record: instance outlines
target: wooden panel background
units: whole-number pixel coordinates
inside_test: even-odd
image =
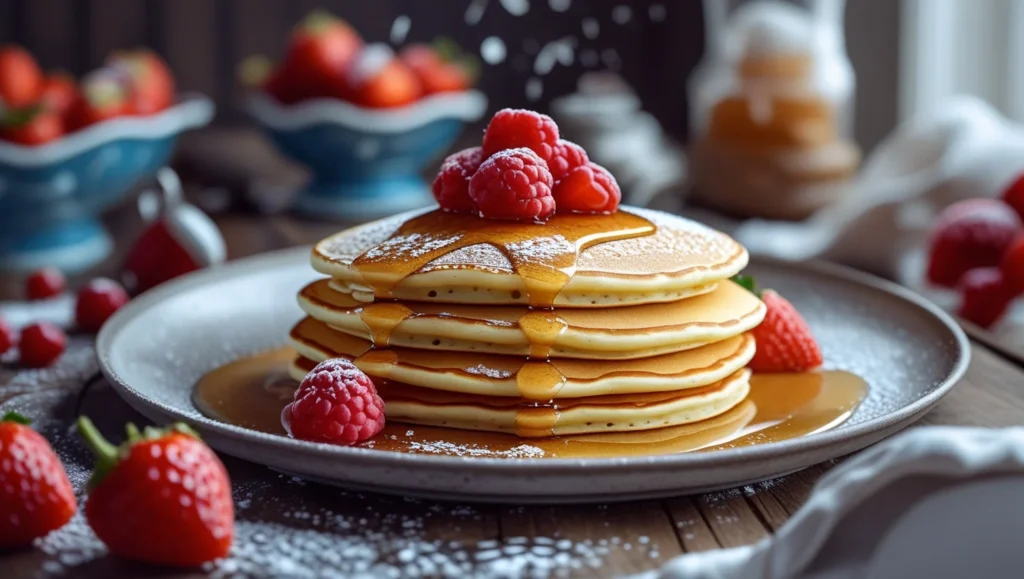
[[[528,106],[544,109],[553,97],[572,90],[581,71],[611,64],[636,88],[646,106],[673,135],[686,136],[686,80],[704,49],[701,3],[695,0],[379,0],[356,2],[349,0],[0,0],[0,41],[27,45],[47,68],[62,68],[80,74],[100,64],[108,52],[119,47],[150,46],[165,56],[177,73],[182,89],[202,91],[217,100],[222,124],[246,121],[238,106],[241,93],[234,80],[237,63],[249,54],[280,55],[290,26],[311,10],[323,7],[349,20],[370,41],[388,41],[395,18],[404,15],[412,22],[405,42],[428,41],[442,35],[451,37],[469,50],[476,51],[485,38],[496,35],[506,42],[508,56],[502,64],[484,67],[480,86],[489,96],[493,106]],[[865,145],[873,144],[895,123],[896,113],[898,3],[887,0],[855,0],[847,8],[848,44],[859,77],[858,138]],[[556,65],[550,74],[542,76],[543,93],[536,103],[527,99],[526,88],[536,54],[547,42],[569,37],[576,43],[576,60],[571,66]],[[585,18],[597,21],[600,32],[596,39],[587,39],[580,25]],[[624,24],[615,22],[613,12],[629,8],[632,17]],[[525,3],[531,10],[518,17],[504,7]],[[473,9],[483,8],[478,23],[468,24],[466,14]],[[583,66],[580,56],[586,53],[598,63]],[[665,18],[651,18],[660,12]]]

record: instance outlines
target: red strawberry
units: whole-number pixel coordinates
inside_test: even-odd
[[[402,61],[398,59],[386,44],[373,44],[365,47],[348,69],[347,86],[352,101],[362,106],[372,108],[387,108],[403,106],[412,103],[422,95],[422,88],[418,78]]]
[[[476,212],[476,206],[469,194],[469,187],[471,178],[477,171],[484,160],[482,152],[480,147],[474,147],[453,154],[446,158],[433,184],[433,193],[440,207],[446,211],[471,213]]]
[[[106,278],[95,278],[86,284],[79,292],[76,298],[75,313],[76,323],[79,329],[88,332],[97,333],[103,325],[115,312],[126,304],[130,299],[127,293],[121,285],[114,281]]]
[[[1006,284],[1012,295],[1016,296],[1024,294],[1024,235],[1019,235],[1011,244],[1004,253],[999,266]]]
[[[605,168],[593,163],[576,168],[554,186],[553,192],[558,212],[567,212],[609,214],[617,211],[621,200],[621,192],[614,177]]]
[[[39,146],[57,140],[64,135],[64,123],[58,114],[41,107],[33,107],[28,109],[24,109],[11,114],[4,120],[5,124],[0,126],[0,139],[26,146]]]
[[[340,358],[327,360],[317,365],[302,381],[294,396],[294,400],[282,411],[282,422],[291,435],[299,439],[345,445],[349,445],[369,439],[378,434],[385,424],[384,405],[371,379],[349,360]]]
[[[36,61],[29,52],[19,46],[5,45],[0,47],[0,104],[0,108],[18,108],[30,106],[36,101],[42,88],[43,80],[43,75]]]
[[[56,268],[50,267],[46,267],[32,273],[26,280],[25,291],[27,299],[32,300],[41,300],[59,296],[66,288],[66,281],[62,272]]]
[[[73,78],[65,73],[60,72],[48,75],[44,81],[40,100],[48,110],[59,115],[64,115],[71,107],[77,98],[78,94],[78,88]]]
[[[19,346],[19,361],[22,366],[29,368],[42,368],[52,365],[64,352],[66,345],[66,337],[62,329],[47,322],[38,322],[22,328]]]
[[[1016,235],[1021,232],[1021,221],[1010,207],[998,200],[985,198],[961,201],[945,209],[940,215],[934,227],[931,240],[927,276],[932,283],[953,288],[965,272],[976,267],[989,267],[998,265],[1003,254]]]
[[[362,48],[362,39],[347,23],[326,12],[314,11],[295,27],[286,56],[279,70],[275,72],[267,88],[270,93],[283,102],[288,103],[309,98],[338,96],[339,87],[343,86],[346,73]]]
[[[83,79],[80,93],[68,113],[68,120],[69,130],[76,130],[130,113],[131,109],[126,89],[123,85],[123,74],[119,71],[107,68],[95,71]]]
[[[987,329],[1000,319],[1006,311],[1014,297],[1012,290],[1008,287],[1000,270],[993,267],[971,269],[963,275],[958,285],[961,295],[961,302],[958,311],[959,316]]]
[[[29,546],[34,539],[42,537],[66,524],[77,510],[76,498],[64,468],[45,438],[27,426],[28,421],[17,414],[9,413],[0,418],[0,515],[0,550]]]
[[[477,206],[481,217],[489,219],[531,221],[544,221],[555,211],[555,202],[551,194],[552,179],[544,161],[528,148],[518,148],[499,152],[483,162],[470,181],[469,194]]]
[[[767,309],[763,322],[752,331],[757,347],[755,355],[749,364],[750,368],[756,372],[797,372],[809,370],[820,366],[823,360],[821,351],[806,322],[791,303],[773,290],[765,290],[761,296]]]
[[[164,60],[154,53],[146,49],[114,53],[106,60],[109,66],[123,72],[128,81],[129,110],[131,114],[145,116],[155,114],[171,106],[175,96],[175,84],[173,76]]]
[[[533,111],[512,109],[502,109],[494,115],[485,131],[482,144],[484,155],[489,157],[501,151],[523,147],[530,149],[546,162],[551,158],[559,141],[559,131],[556,123],[549,117]]]
[[[0,355],[4,354],[7,352],[17,344],[17,334],[7,321],[0,317]]]
[[[1024,174],[1022,174],[1002,193],[1002,198],[1009,206],[1013,208],[1022,221],[1024,221]]]
[[[111,552],[121,557],[157,564],[185,567],[194,567],[227,555],[233,539],[234,512],[228,475],[219,458],[185,425],[177,424],[167,429],[146,428],[142,434],[132,423],[127,426],[128,440],[119,448],[105,440],[88,418],[80,417],[78,423],[79,433],[97,457],[95,470],[89,482],[90,494],[85,507],[86,521]]]

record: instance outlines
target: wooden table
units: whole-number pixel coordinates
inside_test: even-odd
[[[835,463],[820,465],[781,479],[703,496],[618,504],[574,506],[461,505],[348,492],[287,477],[253,464],[224,456],[233,480],[238,520],[235,556],[211,571],[216,576],[254,576],[341,577],[360,572],[382,577],[472,574],[479,576],[572,576],[619,575],[651,570],[681,553],[744,545],[760,540],[777,530],[804,502],[816,480]],[[0,408],[13,407],[33,414],[68,466],[74,484],[81,493],[90,459],[68,430],[77,412],[92,416],[108,436],[118,437],[125,421],[145,422],[98,379],[89,337],[78,336],[57,368],[35,375],[5,364],[0,370]],[[973,359],[965,379],[922,423],[955,425],[1006,426],[1024,423],[1024,371],[979,342],[973,344]],[[116,578],[149,575],[153,570],[108,558],[80,518],[33,550],[0,556],[0,574],[5,578],[47,576]],[[216,216],[233,258],[316,240],[338,226],[306,222],[294,218],[230,212]],[[138,228],[126,210],[109,218],[120,239],[129,239]],[[202,577],[206,572],[159,573],[163,577]]]

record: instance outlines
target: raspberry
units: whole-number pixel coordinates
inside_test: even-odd
[[[103,325],[114,313],[128,302],[130,298],[124,289],[115,281],[105,278],[97,278],[92,280],[79,291],[76,301],[75,312],[75,318],[79,329],[89,332],[98,332]]]
[[[66,287],[66,283],[64,275],[57,268],[47,267],[34,272],[27,278],[25,286],[25,293],[28,300],[41,300],[54,297],[62,293]]]
[[[566,212],[589,213],[598,213],[605,214],[617,211],[621,198],[621,192],[614,177],[605,169],[599,165],[591,162],[583,166],[576,168],[554,187],[553,194],[559,211]]]
[[[12,348],[17,342],[17,335],[15,331],[4,319],[0,318],[0,355],[4,354]]]
[[[556,184],[563,179],[572,171],[578,167],[585,165],[590,161],[587,154],[583,148],[574,143],[560,139],[556,144],[551,157],[547,159],[549,169]]]
[[[433,191],[435,198],[443,210],[454,212],[476,212],[476,207],[469,193],[469,184],[470,180],[484,160],[481,147],[473,147],[451,155],[446,158],[433,184]]]
[[[1006,284],[1002,274],[998,268],[990,267],[970,269],[963,275],[958,285],[962,298],[957,315],[987,329],[1002,317],[1013,299],[1013,293]]]
[[[65,349],[66,339],[64,332],[59,328],[47,322],[38,322],[25,327],[22,331],[19,348],[20,354],[20,364],[25,367],[32,368],[40,368],[49,366],[59,358]]]
[[[544,161],[528,148],[518,148],[497,153],[485,161],[470,181],[470,196],[476,204],[482,217],[492,219],[541,221],[550,216],[555,211],[555,202],[551,192],[552,178]]]
[[[369,377],[348,360],[339,358],[325,361],[317,365],[302,381],[295,393],[293,402],[286,406],[282,413],[282,422],[291,435],[297,439],[345,445],[351,445],[371,438],[381,431],[385,424],[384,405]]]
[[[932,283],[947,287],[954,287],[962,275],[970,269],[998,265],[1006,249],[1021,230],[1021,223],[1015,212],[1007,205],[999,200],[985,198],[962,201],[951,205],[940,214],[933,229],[930,245],[927,277]]]
[[[551,158],[559,139],[559,131],[557,125],[550,117],[529,110],[503,109],[493,116],[484,134],[482,148],[485,156],[489,157],[501,151],[524,147],[530,149],[546,161]]]

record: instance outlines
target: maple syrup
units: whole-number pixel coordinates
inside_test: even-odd
[[[504,255],[522,281],[527,293],[529,305],[536,308],[551,308],[556,298],[575,273],[580,251],[599,243],[648,236],[657,229],[649,220],[621,210],[609,215],[556,214],[543,224],[490,220],[436,210],[412,218],[403,223],[391,237],[360,255],[352,264],[377,298],[390,299],[395,286],[408,276],[440,257],[463,248],[481,244],[492,245]]]
[[[867,393],[867,384],[855,375],[837,370],[792,374],[755,374],[750,381],[750,392],[746,400],[722,415],[695,423],[651,430],[526,439],[508,434],[413,425],[391,421],[379,435],[361,446],[384,451],[470,456],[519,458],[566,457],[611,457],[715,450],[775,442],[809,435],[836,427],[850,417]],[[287,375],[287,367],[296,354],[290,348],[281,348],[241,359],[210,372],[197,383],[193,393],[194,405],[205,415],[217,420],[272,434],[286,435],[279,418],[296,385]],[[522,428],[543,430],[551,419],[545,408],[538,406],[538,412],[524,415]],[[634,395],[620,395],[624,402],[635,399]],[[523,404],[513,398],[508,403]],[[445,395],[433,390],[432,395]]]

